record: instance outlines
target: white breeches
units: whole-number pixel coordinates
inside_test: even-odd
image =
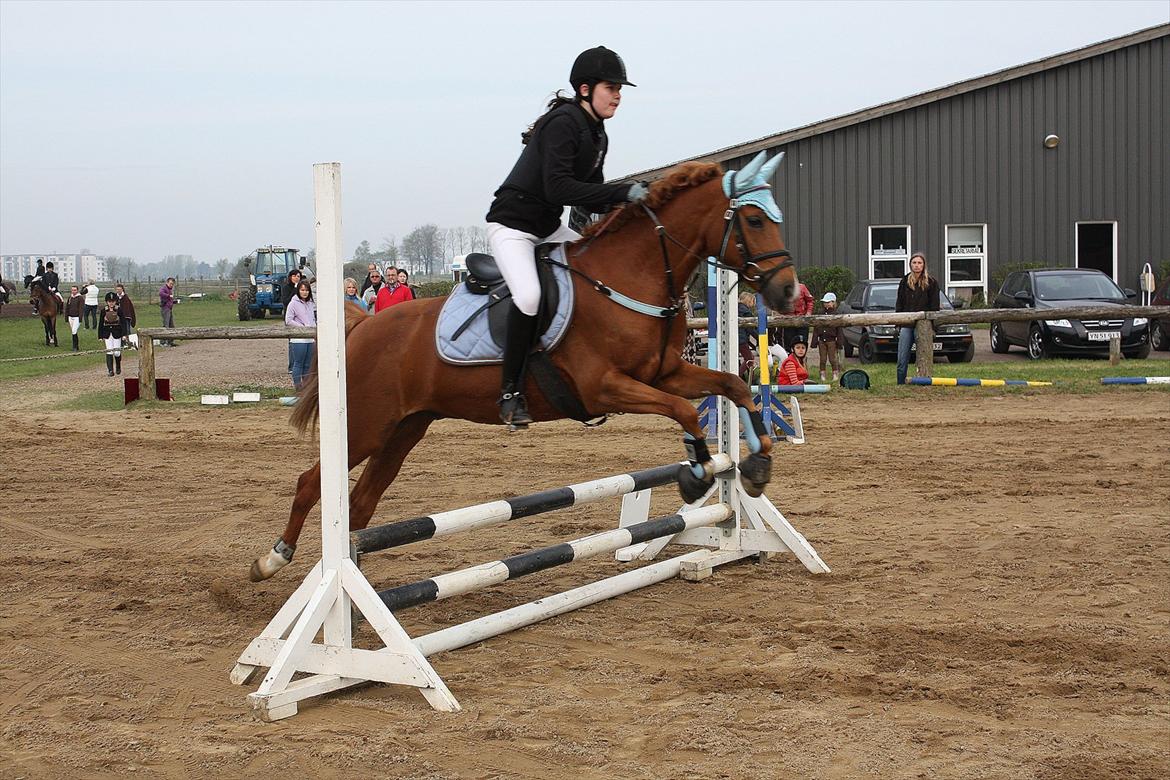
[[[106,354],[116,357],[121,357],[121,338],[116,336],[111,336],[104,339],[106,350]]]
[[[533,316],[537,314],[540,300],[540,284],[536,269],[534,250],[540,243],[576,241],[581,235],[563,225],[551,234],[541,237],[495,223],[487,224],[487,235],[491,251],[503,278],[507,284],[515,306],[526,315]]]
[[[77,317],[69,316],[68,321],[69,325],[72,335],[77,335],[79,331],[81,324],[81,318]]]

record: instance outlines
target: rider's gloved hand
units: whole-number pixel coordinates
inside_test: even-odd
[[[648,185],[644,182],[639,181],[632,184],[628,190],[625,198],[627,202],[638,203],[642,202],[647,197],[649,190]]]

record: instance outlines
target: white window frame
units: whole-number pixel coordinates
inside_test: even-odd
[[[1118,285],[1118,268],[1119,264],[1118,259],[1118,221],[1114,220],[1079,220],[1074,223],[1074,262],[1079,269],[1079,225],[1107,224],[1112,225],[1113,246],[1112,247],[1113,268],[1112,279]]]
[[[912,227],[908,224],[882,224],[867,226],[867,239],[869,263],[869,279],[874,279],[875,260],[889,261],[898,259],[899,256],[893,255],[877,256],[873,255],[872,234],[873,229],[896,228],[904,228],[906,232],[906,254],[903,258],[903,276],[909,272],[909,258],[913,252],[912,233]]]
[[[984,302],[988,301],[988,228],[987,223],[972,223],[952,223],[944,225],[943,247],[944,253],[943,259],[945,282],[945,288],[949,297],[951,288],[977,288],[982,290]],[[952,282],[950,275],[950,262],[952,258],[960,258],[969,259],[974,255],[953,255],[949,253],[949,228],[981,227],[982,231],[981,282]]]

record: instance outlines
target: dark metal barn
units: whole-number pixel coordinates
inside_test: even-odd
[[[926,251],[932,273],[942,278],[952,297],[969,298],[981,291],[986,299],[996,269],[1008,264],[1029,263],[1100,268],[1124,287],[1137,288],[1142,266],[1170,261],[1170,24],[1160,26],[693,158],[739,169],[760,150],[786,152],[773,184],[785,215],[785,240],[803,265],[846,265],[860,279],[903,275],[911,251]],[[660,167],[627,178],[652,178],[666,169]]]

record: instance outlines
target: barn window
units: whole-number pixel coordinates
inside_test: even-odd
[[[869,226],[870,279],[899,278],[907,274],[910,248],[910,227],[906,225],[898,226]]]
[[[949,297],[970,302],[977,292],[981,293],[986,301],[987,256],[986,251],[986,224],[974,225],[947,225],[945,238],[946,254],[945,258],[946,288]]]

